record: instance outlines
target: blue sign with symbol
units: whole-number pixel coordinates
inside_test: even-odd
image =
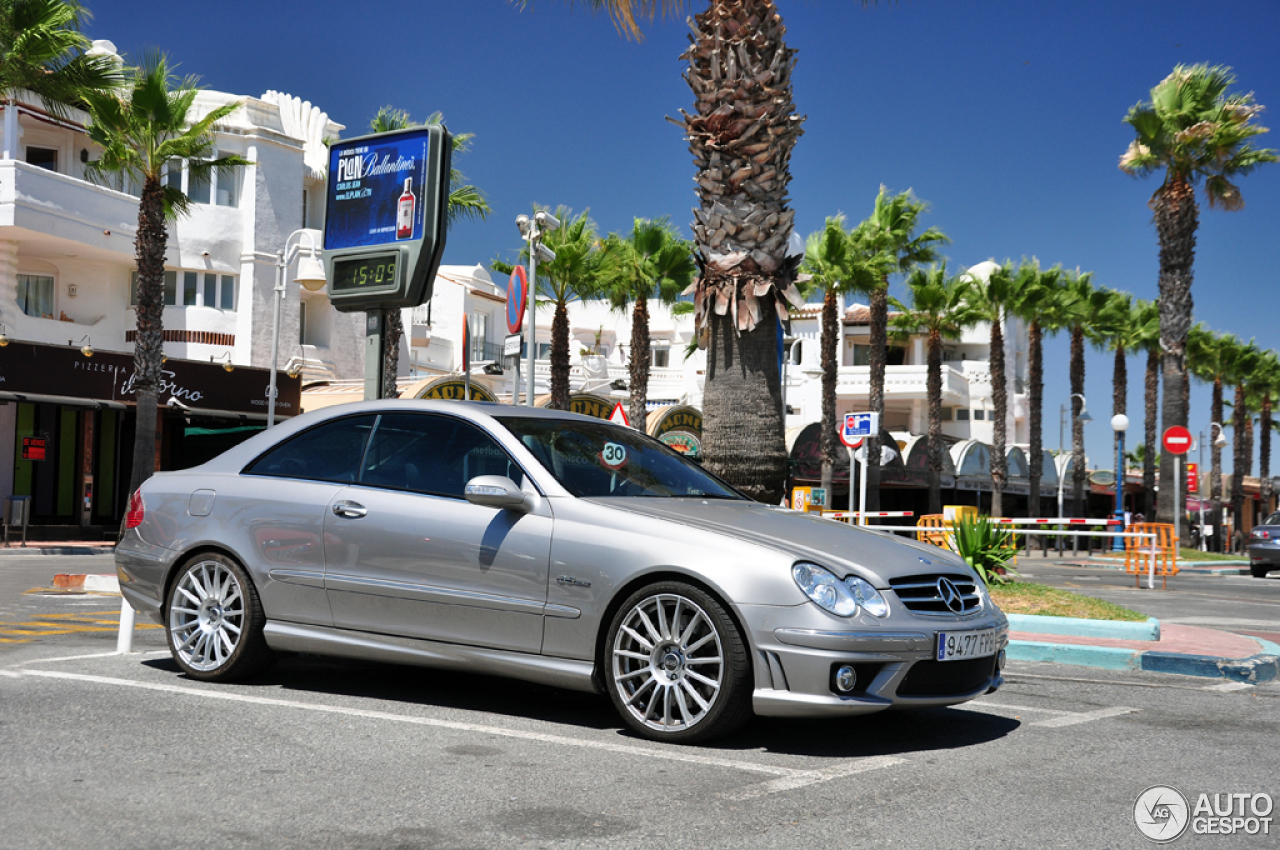
[[[850,439],[863,438],[873,436],[873,413],[850,413],[845,416],[843,425],[842,436]]]

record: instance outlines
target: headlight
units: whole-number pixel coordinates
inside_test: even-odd
[[[858,577],[850,576],[843,581],[849,589],[856,602],[871,615],[878,617],[885,617],[889,612],[889,607],[886,600],[882,596],[870,583]]]
[[[792,569],[793,578],[801,590],[818,606],[839,616],[851,616],[857,613],[858,603],[849,586],[837,579],[835,575],[823,568],[814,564],[804,563],[796,563]]]

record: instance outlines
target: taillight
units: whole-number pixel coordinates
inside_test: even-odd
[[[144,505],[140,490],[136,490],[131,496],[125,520],[125,528],[130,529],[138,527],[143,521],[145,513]]]

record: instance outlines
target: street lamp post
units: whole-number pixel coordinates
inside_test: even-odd
[[[317,254],[317,247],[313,233],[305,228],[296,230],[286,238],[284,246],[276,258],[276,280],[273,292],[273,328],[268,397],[267,428],[273,427],[275,419],[281,311],[281,306],[285,293],[285,279],[287,267],[296,259],[302,247],[301,240],[291,245],[295,237],[306,236],[310,244],[309,252],[301,258],[294,281],[310,291],[317,291],[325,286],[326,280],[323,267]]]
[[[788,412],[787,401],[788,377],[788,366],[796,357],[796,351],[802,352],[803,339],[797,339],[792,341],[789,345],[785,346],[785,357],[783,358],[782,381],[782,412],[783,416],[784,430],[786,426],[786,417]]]
[[[534,406],[535,380],[536,338],[535,315],[537,280],[536,272],[538,258],[550,263],[556,259],[555,252],[543,244],[542,239],[546,233],[556,230],[561,226],[561,222],[547,211],[541,210],[535,212],[532,220],[526,215],[517,216],[516,223],[524,241],[529,242],[529,260],[528,267],[529,289],[527,300],[528,325],[527,332],[527,388],[526,405]],[[518,404],[518,386],[515,400]]]
[[[1210,423],[1210,436],[1213,447],[1220,449],[1230,444],[1223,432],[1223,426],[1215,421]],[[1202,551],[1207,551],[1207,544],[1204,533],[1203,502],[1201,498],[1200,505],[1201,539]],[[1218,514],[1215,520],[1215,530],[1217,534],[1222,534],[1222,525],[1221,506],[1218,505]],[[1199,468],[1201,476],[1203,473],[1202,456]],[[1215,427],[1218,435],[1214,437]],[[1212,493],[1212,478],[1210,484]],[[1214,470],[1210,470],[1213,475]]]
[[[1117,441],[1116,472],[1116,498],[1114,518],[1119,522],[1122,531],[1124,527],[1124,510],[1123,491],[1125,475],[1124,447],[1125,435],[1130,420],[1123,414],[1117,414],[1111,418],[1111,426],[1116,435]],[[1117,537],[1113,539],[1112,551],[1122,551],[1124,547],[1124,538]]]

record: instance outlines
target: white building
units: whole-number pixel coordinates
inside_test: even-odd
[[[29,495],[33,523],[110,526],[121,515],[134,427],[131,389],[135,247],[140,187],[125,181],[102,187],[86,180],[86,164],[99,155],[83,130],[88,116],[72,108],[63,118],[50,114],[37,96],[20,91],[0,123],[0,324],[0,443],[14,446],[0,453],[0,495]],[[161,393],[160,468],[190,465],[265,418],[267,374],[273,341],[273,292],[284,242],[292,234],[306,248],[320,241],[324,203],[325,137],[336,137],[343,128],[310,104],[274,91],[255,99],[202,90],[195,101],[195,118],[228,101],[243,104],[214,130],[216,153],[237,153],[253,163],[229,178],[215,174],[206,182],[192,180],[184,163],[175,163],[165,178],[192,199],[191,215],[169,224],[164,325],[166,381]],[[288,371],[308,377],[355,377],[363,373],[363,331],[360,316],[335,313],[322,293],[300,292],[290,268],[280,323],[280,416],[298,413],[299,383]],[[109,42],[96,42],[94,52],[115,53]]]

